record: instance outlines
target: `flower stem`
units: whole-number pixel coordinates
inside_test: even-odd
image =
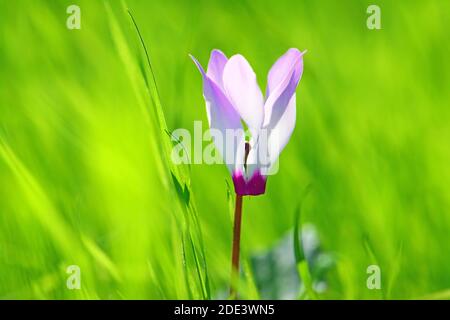
[[[239,265],[240,243],[241,226],[242,214],[242,209],[243,195],[236,195],[235,211],[234,216],[233,240],[232,249],[232,265],[231,276],[230,297],[233,299],[237,298],[237,290],[236,288],[238,283],[239,275]]]

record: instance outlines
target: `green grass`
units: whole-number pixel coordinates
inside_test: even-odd
[[[243,219],[241,297],[261,298],[250,260],[255,254],[268,250],[288,233],[291,240],[301,199],[301,222],[315,225],[323,251],[332,255],[335,263],[325,276],[327,288],[315,298],[360,299],[450,298],[450,166],[450,104],[449,22],[450,4],[446,1],[283,1],[104,1],[80,0],[82,30],[68,30],[65,26],[69,1],[1,1],[0,5],[0,299],[81,299],[127,299],[188,298],[207,299],[225,296],[229,285],[232,228],[230,178],[224,165],[176,166],[169,160],[172,144],[170,132],[177,128],[193,129],[195,119],[207,123],[200,76],[188,56],[190,52],[206,65],[211,48],[219,48],[229,55],[240,52],[250,61],[264,89],[268,69],[276,59],[290,47],[306,49],[304,74],[297,92],[297,126],[289,144],[280,157],[280,173],[269,178],[266,195],[244,200]],[[366,267],[378,263],[382,273],[382,291],[366,289]],[[366,29],[367,5],[379,4],[382,15],[382,31]],[[74,264],[81,267],[81,290],[66,289],[66,267]],[[316,277],[296,246],[300,275]],[[307,291],[313,290],[307,278]],[[301,196],[308,186],[308,196]]]

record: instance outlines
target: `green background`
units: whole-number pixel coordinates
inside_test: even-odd
[[[281,237],[292,235],[296,211],[302,201],[301,223],[315,226],[322,250],[334,260],[324,277],[326,285],[314,298],[359,299],[450,298],[450,121],[449,58],[450,2],[443,0],[420,1],[250,1],[75,1],[81,9],[81,30],[66,29],[67,7],[73,1],[1,1],[0,6],[0,298],[67,299],[225,298],[229,282],[233,195],[230,191],[231,180],[224,165],[198,165],[175,167],[170,160],[171,141],[168,133],[177,128],[193,129],[195,119],[207,123],[200,76],[187,54],[194,54],[205,66],[211,50],[218,47],[229,56],[241,52],[252,64],[261,87],[265,89],[266,75],[273,62],[290,47],[309,50],[304,59],[304,73],[297,92],[297,127],[281,157],[279,174],[269,177],[266,195],[243,200],[241,298],[262,298],[252,270],[251,256],[271,249]],[[378,4],[381,9],[382,30],[369,30],[366,26],[368,4]],[[368,265],[380,265],[382,290],[369,290],[366,285]],[[81,272],[81,290],[69,290],[66,286],[68,265],[79,265]],[[127,9],[131,10],[147,47],[153,70],[153,75]]]

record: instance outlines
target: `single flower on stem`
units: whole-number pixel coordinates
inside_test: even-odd
[[[207,115],[210,129],[219,132],[224,140],[225,147],[216,144],[231,174],[236,194],[236,200],[233,235],[231,296],[236,297],[236,282],[239,272],[239,258],[242,205],[243,196],[254,196],[264,194],[266,189],[266,181],[271,169],[289,140],[294,129],[296,121],[296,96],[295,92],[303,72],[303,53],[292,47],[274,63],[268,74],[266,93],[264,97],[257,83],[255,73],[245,58],[238,53],[229,59],[219,50],[212,50],[206,73],[198,60],[191,56],[203,77],[203,93],[206,104]],[[247,142],[242,122],[246,125],[250,134],[250,138]]]

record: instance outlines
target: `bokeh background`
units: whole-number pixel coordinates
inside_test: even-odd
[[[187,55],[192,53],[206,66],[211,49],[219,48],[229,56],[240,52],[251,62],[261,87],[265,89],[266,75],[273,62],[290,47],[306,49],[304,74],[297,92],[297,126],[289,144],[281,156],[279,173],[269,178],[266,195],[243,200],[241,298],[375,299],[450,298],[450,128],[449,1],[349,1],[236,1],[136,1],[1,1],[0,10],[0,299],[129,299],[226,298],[229,283],[233,195],[227,169],[222,165],[174,166],[170,160],[170,132],[177,128],[193,129],[194,120],[206,120],[200,75]],[[292,242],[296,216],[300,211],[301,239],[309,267],[306,279],[297,275]],[[81,30],[66,29],[67,7],[73,3],[81,7]],[[380,5],[382,30],[368,30],[366,8],[371,4]],[[377,264],[381,271],[381,290],[367,289],[367,266]],[[81,272],[81,290],[69,290],[66,285],[69,265],[79,265]],[[132,13],[148,52],[151,68],[138,34],[127,10]]]

